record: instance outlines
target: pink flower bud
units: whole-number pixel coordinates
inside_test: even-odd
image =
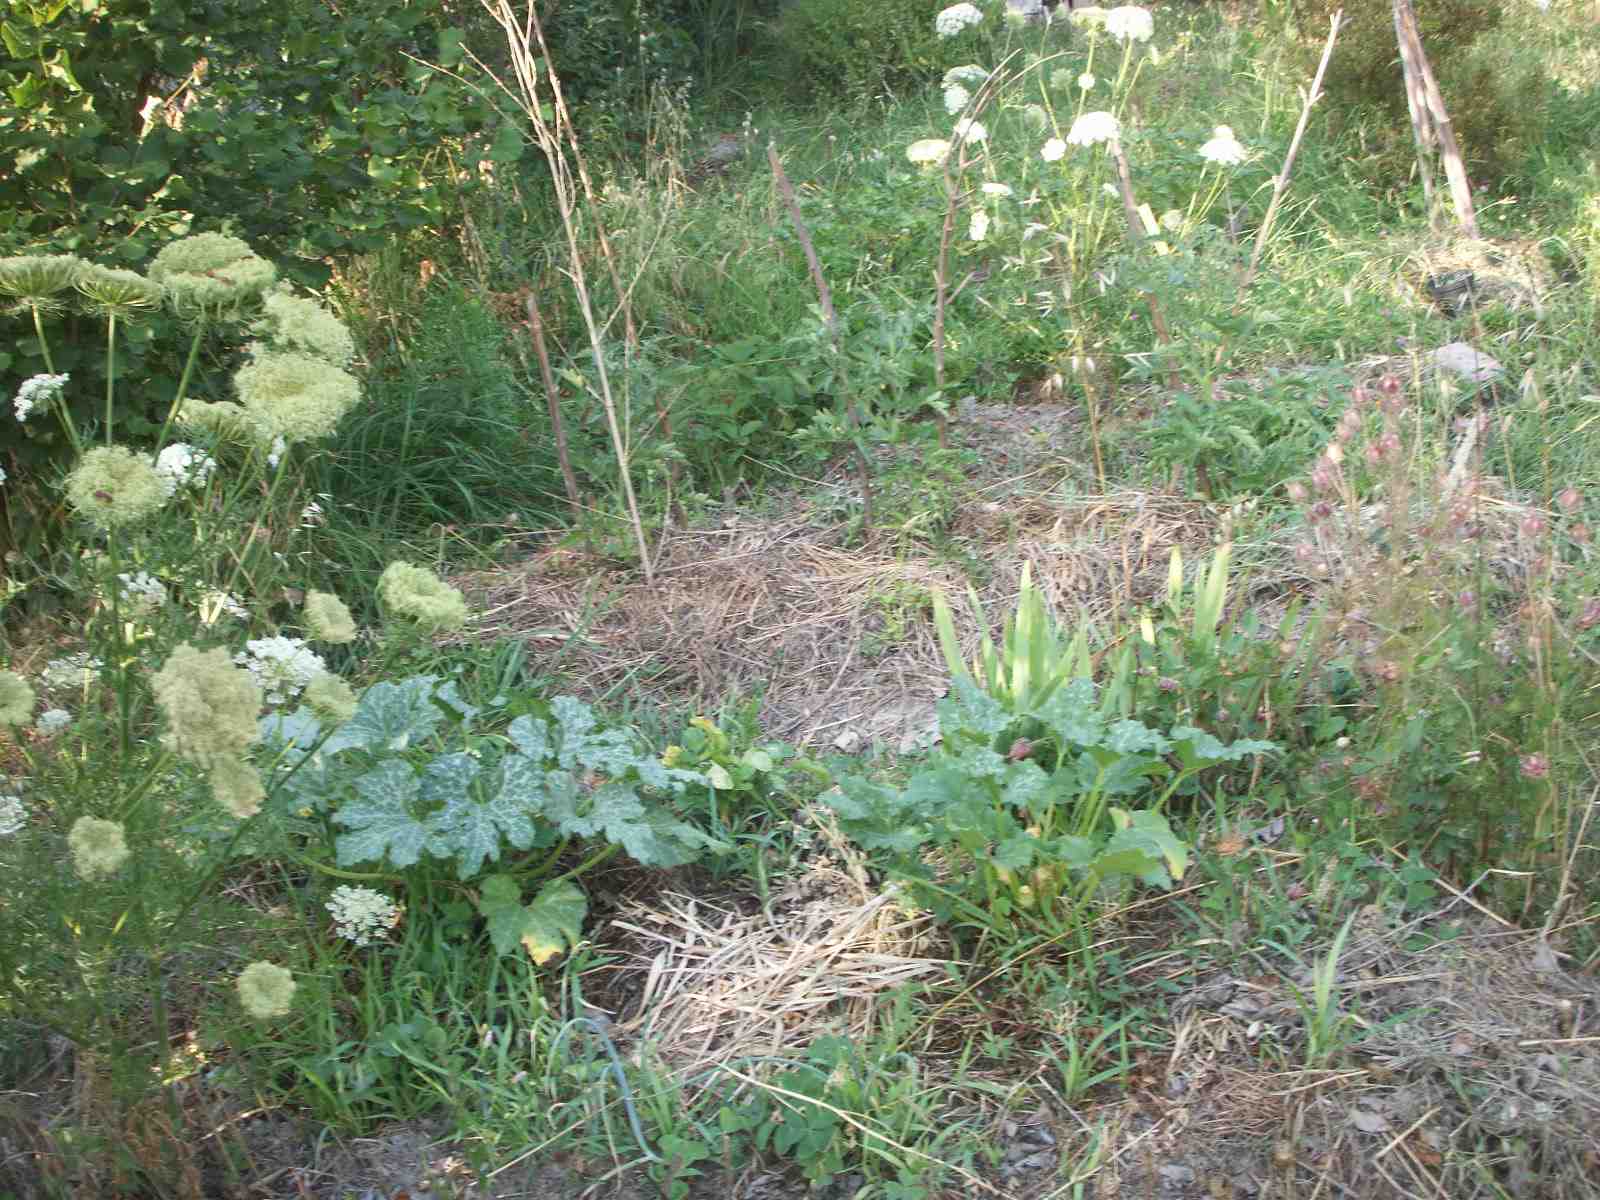
[[[1536,780],[1546,778],[1549,773],[1549,763],[1543,754],[1534,753],[1520,757],[1519,763],[1521,775],[1525,778]]]
[[[1381,444],[1377,442],[1368,444],[1364,449],[1364,457],[1370,466],[1380,466],[1384,460],[1384,454]]]
[[[1394,395],[1399,393],[1402,387],[1400,379],[1392,372],[1388,372],[1379,378],[1376,385],[1379,392],[1384,395]]]
[[[1539,536],[1545,532],[1547,525],[1543,517],[1536,513],[1529,512],[1519,521],[1519,528],[1523,535],[1531,538]]]
[[[1297,480],[1289,482],[1286,486],[1286,493],[1292,502],[1298,504],[1303,503],[1308,497],[1307,487],[1301,482]]]
[[[1561,491],[1557,496],[1557,502],[1562,509],[1569,513],[1577,511],[1582,505],[1584,497],[1579,489],[1569,486]]]

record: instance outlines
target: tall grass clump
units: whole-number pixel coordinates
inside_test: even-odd
[[[509,529],[545,528],[556,519],[562,486],[545,406],[513,358],[508,339],[514,337],[481,302],[450,281],[436,277],[422,296],[413,331],[404,344],[379,353],[368,372],[366,399],[342,426],[316,470],[313,490],[331,497],[322,537],[340,548],[344,561],[381,554],[382,547],[437,538],[446,526],[467,545],[481,545]]]

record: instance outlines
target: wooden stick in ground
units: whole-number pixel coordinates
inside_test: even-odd
[[[1410,56],[1406,52],[1406,39],[1401,12],[1396,4],[1392,12],[1397,43],[1401,49],[1404,84],[1419,172],[1423,189],[1425,208],[1430,225],[1436,227],[1437,216],[1433,172],[1433,156],[1438,146],[1437,132],[1433,125],[1421,79],[1414,70]]]
[[[784,170],[774,144],[768,143],[768,159],[776,184],[784,199],[819,296],[819,304],[836,350],[842,352],[837,317],[826,280],[798,204],[797,196]],[[872,528],[872,505],[870,467],[858,441],[853,436],[852,441],[862,495],[864,533]],[[861,422],[855,395],[847,396],[846,423],[853,435],[859,430]]]
[[[1312,107],[1322,95],[1322,84],[1343,19],[1343,13],[1341,8],[1333,14],[1330,20],[1330,31],[1309,91],[1306,94],[1301,113],[1282,168],[1273,181],[1273,191],[1267,212],[1259,229],[1249,264],[1240,281],[1240,290],[1247,288],[1254,279],[1271,229],[1289,183],[1293,165],[1307,126]]]
[[[558,392],[547,352],[541,314],[531,287],[525,297],[528,328],[536,353],[547,398],[548,409],[567,496],[575,518],[582,514],[581,500],[575,473],[571,463]]]
[[[1470,185],[1450,118],[1422,45],[1414,11],[1409,0],[1393,0],[1402,63],[1408,76],[1414,73],[1421,82],[1422,90],[1436,133],[1458,223],[1465,234],[1474,239],[1479,237]]]

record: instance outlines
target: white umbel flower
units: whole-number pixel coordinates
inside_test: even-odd
[[[980,122],[967,118],[963,118],[956,123],[953,133],[954,140],[958,142],[981,143],[987,139],[987,128]]]
[[[984,14],[972,3],[959,3],[943,9],[935,18],[935,30],[940,37],[954,37],[969,27],[981,24]]]
[[[334,889],[326,906],[333,919],[336,933],[358,947],[368,946],[374,937],[380,937],[395,925],[400,915],[400,908],[383,893],[364,887],[341,886]]]
[[[950,151],[950,144],[946,139],[921,139],[912,143],[906,148],[905,155],[908,161],[917,165],[937,164],[943,161]]]
[[[943,102],[947,113],[952,115],[962,112],[967,106],[971,98],[970,92],[964,87],[959,84],[953,84],[946,87],[944,91]]]
[[[1091,31],[1095,31],[1106,28],[1107,14],[1105,9],[1099,6],[1092,5],[1072,9],[1068,18],[1073,26]]]
[[[205,453],[186,443],[177,442],[165,446],[156,458],[155,469],[170,497],[181,488],[201,489],[205,486],[216,466],[215,460]]]
[[[13,401],[17,421],[26,421],[33,409],[56,399],[69,379],[68,374],[38,374],[27,379],[20,387]]]
[[[972,213],[969,222],[969,239],[974,242],[981,242],[986,238],[990,224],[990,217],[988,213],[979,210]]]
[[[279,636],[252,640],[247,643],[247,651],[235,654],[235,662],[251,674],[264,693],[268,703],[278,704],[294,698],[315,678],[326,672],[326,664],[319,655],[307,648],[304,640]]]
[[[974,64],[968,64],[952,68],[945,73],[941,81],[943,88],[958,85],[970,87],[983,85],[989,79],[989,73],[981,66]]]
[[[1212,138],[1202,145],[1199,151],[1200,156],[1208,162],[1221,166],[1233,166],[1242,163],[1247,155],[1245,149],[1236,139],[1230,127],[1222,125],[1214,128]]]
[[[1097,111],[1081,114],[1075,121],[1066,139],[1067,145],[1082,146],[1092,146],[1099,143],[1115,140],[1120,136],[1120,124],[1114,115],[1105,111]]]
[[[1150,11],[1142,7],[1129,5],[1110,9],[1105,15],[1105,28],[1110,35],[1120,40],[1142,42],[1147,40],[1153,35],[1153,19]]]
[[[1005,198],[1013,196],[1013,190],[1009,185],[1002,182],[984,182],[981,187],[982,193],[986,195]]]
[[[1045,142],[1040,150],[1040,157],[1047,162],[1057,162],[1064,157],[1067,146],[1066,142],[1059,138],[1052,137]]]

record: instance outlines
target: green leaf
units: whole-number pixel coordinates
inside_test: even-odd
[[[524,714],[515,719],[507,729],[506,736],[522,753],[535,762],[541,764],[554,753],[547,721]]]
[[[1065,746],[1088,746],[1100,744],[1105,735],[1105,727],[1096,702],[1094,683],[1088,678],[1075,678],[1056,690],[1043,704],[1033,709],[1031,714],[1041,721]]]
[[[1181,881],[1188,865],[1188,846],[1174,834],[1164,815],[1153,811],[1129,811],[1113,807],[1108,810],[1118,831],[1108,844],[1108,848],[1118,844],[1120,839],[1127,837],[1126,845],[1148,845],[1163,862],[1172,879]],[[1167,883],[1163,879],[1146,882]]]
[[[567,769],[580,766],[615,776],[623,775],[641,759],[632,737],[621,729],[600,730],[592,709],[573,697],[563,696],[550,701],[559,732],[558,764]]]
[[[1038,849],[1038,841],[1027,833],[1013,835],[997,845],[990,856],[991,861],[997,865],[1014,871],[1026,868],[1031,864]]]
[[[525,926],[525,910],[521,902],[520,888],[513,877],[503,874],[487,876],[479,885],[478,911],[485,918],[492,945],[502,955],[511,953],[520,942]]]
[[[587,912],[586,896],[570,881],[562,880],[546,885],[525,911],[525,924],[520,940],[536,964],[541,965],[581,941],[582,924]]]
[[[520,943],[538,965],[542,965],[579,941],[588,903],[584,895],[570,880],[558,880],[545,886],[531,904],[523,906],[519,886],[513,877],[502,873],[485,878],[479,889],[478,908],[486,921],[492,944],[500,954],[510,954]]]
[[[1107,731],[1104,742],[1106,748],[1117,754],[1130,755],[1149,753],[1163,754],[1170,749],[1171,744],[1167,738],[1137,721],[1123,720],[1112,724]]]
[[[353,781],[359,798],[342,804],[334,815],[334,821],[352,831],[336,837],[336,856],[339,866],[386,861],[398,867],[414,866],[429,843],[429,827],[411,814],[410,805],[418,800],[422,784],[410,766],[391,758]]]
[[[987,741],[1010,726],[1014,718],[992,696],[981,690],[969,677],[958,677],[953,680],[949,694],[938,703],[937,709],[941,733],[951,739],[964,736],[974,740]]]
[[[433,687],[439,677],[422,675],[409,678],[398,683],[385,681],[374,685],[364,693],[352,718],[333,734],[323,746],[323,753],[335,753],[348,748],[401,750],[431,734],[442,719],[443,713],[432,701]]]
[[[1172,729],[1170,735],[1173,747],[1186,770],[1222,762],[1237,761],[1253,754],[1276,753],[1279,748],[1276,744],[1258,739],[1241,739],[1226,745],[1209,733],[1192,726],[1180,726]]]
[[[538,810],[539,791],[527,786],[526,760],[516,755],[507,760],[502,770],[500,786],[489,796],[475,799],[470,792],[470,783],[478,776],[478,763],[463,754],[450,759],[468,758],[472,769],[462,774],[465,784],[433,819],[435,835],[429,850],[441,856],[456,855],[458,877],[464,880],[476,875],[486,860],[495,861],[500,858],[502,838],[520,850],[530,848],[538,837],[531,815]]]
[[[517,162],[524,154],[525,144],[522,132],[513,124],[508,122],[501,125],[497,132],[489,150],[489,159],[498,164],[509,164]]]

